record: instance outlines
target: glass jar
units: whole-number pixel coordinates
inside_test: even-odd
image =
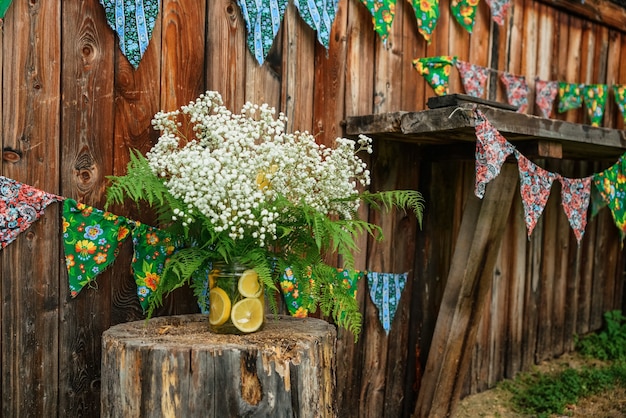
[[[215,262],[209,276],[209,327],[212,332],[224,334],[244,334],[258,331],[262,328],[265,318],[264,290],[256,272],[235,260],[231,263]]]

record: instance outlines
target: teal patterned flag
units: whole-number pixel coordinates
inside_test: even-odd
[[[238,0],[237,2],[241,10],[247,29],[247,44],[249,49],[260,65],[263,64],[270,50],[279,30],[287,5],[287,0]]]
[[[329,48],[331,28],[335,19],[339,0],[294,0],[294,4],[303,20],[314,30],[317,32],[318,41],[327,49]]]
[[[122,52],[131,64],[136,70],[147,48],[151,38],[160,6],[160,0],[99,0],[104,8],[107,21],[109,25],[118,35],[120,48]]]
[[[379,319],[383,328],[388,336],[400,299],[401,295],[407,281],[408,273],[399,274],[368,272],[367,276],[371,299],[378,309],[379,313]]]

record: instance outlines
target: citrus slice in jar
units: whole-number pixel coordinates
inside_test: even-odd
[[[211,325],[218,326],[224,324],[230,316],[231,308],[231,302],[228,296],[224,290],[218,287],[212,288],[209,293],[209,322]]]
[[[238,302],[232,307],[231,316],[231,320],[235,327],[244,333],[248,333],[256,331],[260,328],[264,320],[264,309],[263,305],[259,299],[248,297]]]
[[[256,270],[248,269],[243,272],[238,282],[238,290],[241,295],[245,297],[249,297],[256,298],[260,297],[262,292],[262,287],[259,282]]]

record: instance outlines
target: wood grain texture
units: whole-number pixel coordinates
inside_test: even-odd
[[[319,319],[298,319],[282,316],[275,319],[268,318],[262,330],[248,335],[220,335],[209,332],[206,316],[200,315],[164,317],[114,326],[103,334],[102,417],[142,417],[146,415],[192,417],[219,416],[336,417],[335,390],[335,356],[336,333],[333,326]]]

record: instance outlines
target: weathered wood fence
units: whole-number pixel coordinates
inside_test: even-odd
[[[357,0],[340,0],[329,51],[318,44],[291,4],[267,62],[260,67],[246,48],[244,24],[235,0],[163,0],[152,41],[138,69],[134,70],[118,50],[116,38],[106,23],[103,9],[97,0],[14,0],[0,30],[2,175],[98,207],[103,207],[107,175],[124,173],[129,147],[147,151],[156,137],[149,124],[154,112],[180,107],[207,89],[220,91],[230,109],[239,109],[245,101],[266,102],[287,113],[290,129],[310,130],[325,144],[342,134],[342,121],[349,116],[405,110],[422,110],[433,91],[410,65],[413,58],[453,54],[466,61],[524,76],[580,83],[626,83],[626,34],[619,5],[591,1],[598,11],[585,18],[585,6],[561,11],[564,1],[513,0],[505,26],[492,24],[487,6],[481,3],[473,33],[468,35],[450,16],[448,2],[441,2],[441,17],[429,46],[420,37],[408,2],[398,1],[391,35],[386,45],[375,35],[368,10]],[[422,230],[413,217],[402,214],[371,215],[370,220],[383,223],[386,242],[364,242],[358,267],[372,271],[411,273],[389,336],[380,326],[364,282],[357,293],[364,311],[365,329],[356,344],[349,334],[339,331],[337,393],[340,416],[398,417],[412,414],[461,220],[461,213],[473,187],[474,170],[472,149],[425,148],[402,142],[377,140],[371,160],[374,189],[413,188],[422,191],[428,201]],[[129,271],[131,247],[126,242],[116,263],[98,278],[96,288],[83,290],[77,299],[70,299],[61,244],[59,207],[54,203],[35,225],[0,253],[1,416],[95,416],[99,413],[101,333],[111,325],[143,318]],[[508,214],[505,236],[493,274],[493,286],[477,337],[464,392],[478,391],[534,363],[572,349],[573,336],[600,328],[603,311],[623,307],[624,255],[609,212],[604,210],[590,222],[581,247],[577,246],[555,191],[530,240],[526,236],[519,197]],[[580,177],[602,170],[616,161],[549,159],[535,162],[564,175]],[[187,313],[197,309],[183,291],[169,299],[160,314]],[[624,124],[616,105],[609,99],[603,125],[623,130]],[[489,99],[503,101],[503,92],[494,74],[488,86]],[[558,119],[583,123],[586,117],[582,109],[554,115]],[[115,213],[139,219],[146,216],[127,206],[111,208]],[[458,74],[452,70],[450,92],[463,92]]]

